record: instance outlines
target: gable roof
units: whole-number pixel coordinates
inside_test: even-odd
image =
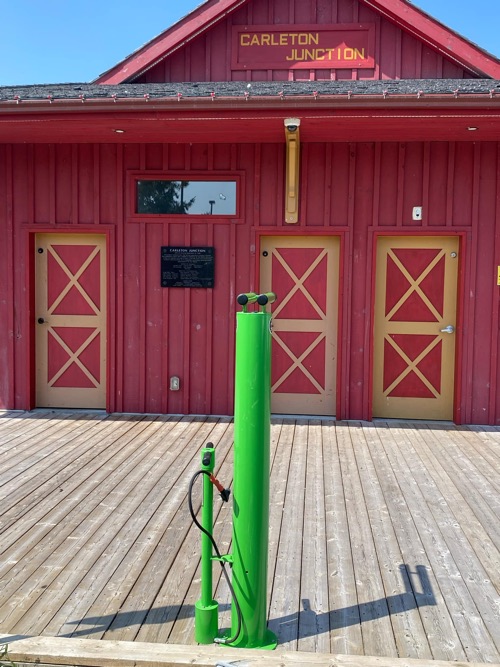
[[[231,13],[248,2],[250,0],[207,0],[189,14],[109,70],[98,77],[93,83],[99,83],[116,84],[130,82],[168,56],[224,19]]]
[[[435,49],[464,68],[481,77],[500,78],[500,60],[461,35],[443,24],[407,0],[359,0],[396,24],[406,31]]]
[[[466,39],[406,0],[357,0],[362,3],[454,62],[476,76],[486,78],[500,79],[500,60]],[[132,82],[139,76],[206,31],[251,0],[207,0],[188,15],[96,79],[93,83],[104,84],[116,84]]]

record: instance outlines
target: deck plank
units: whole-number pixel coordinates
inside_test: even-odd
[[[449,492],[446,488],[445,498],[435,498],[431,508],[452,556],[460,572],[468,574],[462,577],[465,583],[471,603],[470,611],[478,620],[478,625],[484,625],[486,631],[490,634],[497,651],[494,659],[500,659],[500,610],[497,603],[497,593],[479,559],[471,546],[460,523],[460,518],[447,500]],[[447,444],[447,449],[455,460],[454,470],[459,465],[466,471],[463,480],[464,488],[471,488],[469,483],[470,475],[477,482],[479,477],[484,480],[484,484],[479,489],[479,494],[486,494],[493,503],[494,491],[490,484],[468,458],[463,456],[456,440],[451,443],[447,432],[445,439],[441,433],[439,439],[434,436],[436,446],[442,454],[444,446],[443,439]],[[458,483],[460,477],[453,475]]]
[[[458,438],[460,442],[466,443],[466,450],[470,458],[478,467],[486,469],[486,474],[489,475],[492,467],[491,476],[492,482],[498,487],[498,479],[500,471],[500,444],[496,451],[490,437],[483,441],[472,429],[460,427],[456,427],[453,431],[453,438]]]
[[[193,467],[185,478],[183,500],[179,510],[181,514],[177,518],[182,522],[176,527],[172,526],[173,532],[164,536],[164,546],[168,567],[163,566],[162,559],[152,558],[133,590],[133,595],[140,596],[142,587],[143,594],[149,595],[147,581],[157,574],[159,580],[155,588],[151,585],[154,595],[148,598],[150,604],[143,604],[140,608],[145,610],[144,620],[137,629],[137,640],[142,641],[166,641],[182,605],[184,597],[190,585],[200,559],[200,543],[198,530],[193,526],[189,513],[186,498],[187,486],[191,476],[199,466],[199,457],[200,447],[195,452],[196,457],[193,461]],[[216,469],[219,474],[232,443],[232,427],[227,427],[214,442],[216,446]],[[117,637],[115,624],[112,624],[110,632],[105,637]],[[134,603],[133,596],[122,609],[126,610],[133,608]],[[179,586],[179,571],[175,565],[182,563],[181,570],[184,577]],[[200,505],[194,505],[195,510]]]
[[[4,528],[9,516],[8,511],[13,510],[12,514],[16,522],[20,518],[20,513],[28,511],[50,492],[57,488],[61,493],[61,485],[66,483],[72,471],[80,468],[85,462],[85,454],[89,453],[90,457],[95,456],[95,443],[92,436],[96,426],[101,434],[100,423],[96,423],[90,420],[79,422],[73,422],[68,425],[69,429],[72,433],[71,442],[63,437],[61,432],[55,434],[60,440],[60,445],[64,446],[63,455],[59,454],[44,461],[44,465],[33,471],[34,465],[30,470],[29,475],[21,462],[18,476],[2,488],[3,496],[1,500],[2,508],[1,526]],[[109,428],[113,428],[112,419]]]
[[[280,424],[280,429],[276,445],[276,451],[271,469],[270,486],[269,542],[269,564],[267,585],[269,594],[269,605],[268,616],[270,613],[270,601],[274,583],[276,567],[278,562],[278,549],[280,544],[284,510],[287,488],[295,428],[295,420],[285,418]]]
[[[270,628],[278,634],[281,649],[292,649],[291,656],[342,654],[342,664],[370,664],[371,656],[398,664],[442,664],[446,661],[500,663],[500,429],[496,427],[458,427],[440,423],[352,422],[300,418],[274,419],[271,431],[271,481],[268,591]],[[188,481],[199,465],[199,450],[209,439],[216,443],[218,477],[227,485],[232,481],[232,419],[157,415],[107,415],[103,413],[36,411],[35,413],[0,413],[0,582],[0,626],[1,632],[105,640],[185,644],[194,644],[194,604],[199,596],[200,537],[189,516],[186,499]],[[215,531],[223,552],[231,549],[232,508],[215,500]],[[220,628],[229,625],[231,595],[217,565],[214,569],[214,591],[220,605]]]
[[[442,497],[445,498],[451,508],[456,508],[454,512],[455,521],[460,527],[486,572],[486,578],[490,580],[497,593],[500,593],[500,551],[496,532],[493,528],[495,520],[488,510],[487,514],[482,511],[475,512],[470,504],[472,497],[469,486],[457,486],[447,472],[448,465],[446,460],[442,460],[426,442],[419,449],[420,458],[431,475]],[[489,524],[493,530],[485,529]],[[472,505],[476,504],[473,500]]]
[[[419,564],[406,563],[396,533],[397,524],[411,522],[411,516],[404,502],[399,486],[382,479],[384,473],[387,469],[383,444],[376,429],[372,425],[364,424],[363,429],[366,445],[362,443],[355,444],[355,454],[364,491],[364,497],[368,510],[383,583],[396,643],[399,655],[403,652],[412,658],[433,658],[432,653],[413,592],[409,572],[418,571]],[[397,508],[396,517],[391,516],[391,508]]]
[[[96,543],[96,560],[72,592],[71,596],[61,607],[44,629],[47,634],[71,634],[77,622],[65,623],[68,618],[84,620],[92,607],[91,616],[102,615],[102,608],[106,606],[106,596],[102,593],[109,587],[120,591],[128,589],[121,579],[134,566],[134,561],[143,562],[156,546],[158,538],[174,507],[178,506],[182,498],[182,486],[179,479],[191,461],[191,444],[197,441],[201,444],[213,429],[213,423],[195,422],[187,427],[173,443],[174,447],[165,451],[164,441],[170,433],[170,423],[163,426],[148,438],[148,446],[158,444],[158,451],[153,461],[147,460],[142,463],[143,473],[140,493],[136,496],[139,502],[134,509],[121,513],[122,521],[115,517],[116,534],[108,545],[106,540],[102,546]],[[111,611],[106,609],[105,615],[109,615]],[[103,545],[105,550],[100,553]]]
[[[193,454],[190,448],[185,447],[185,441],[176,436],[162,455],[168,466],[168,475],[171,481],[163,487],[161,503],[135,545],[129,552],[109,579],[101,593],[94,601],[70,635],[75,636],[84,636],[88,634],[101,639],[108,631],[110,639],[126,626],[123,619],[127,619],[127,631],[128,639],[134,639],[146,615],[164,576],[163,572],[169,559],[174,560],[176,554],[175,547],[179,540],[177,536],[186,531],[189,524],[187,506],[183,499],[185,495],[185,480],[188,476],[187,466],[192,464]],[[220,419],[209,433],[210,439],[216,445],[229,427],[229,420]]]
[[[5,443],[8,447],[0,456],[0,462],[3,468],[1,493],[4,498],[7,494],[9,489],[8,484],[22,473],[25,479],[27,473],[35,475],[47,464],[47,457],[54,456],[54,452],[64,445],[63,435],[72,432],[74,424],[71,413],[63,413],[55,419],[49,420],[45,423],[34,421],[31,429],[27,432],[22,429],[18,430],[10,439],[6,438]],[[86,422],[88,420],[84,419],[80,421]],[[29,459],[25,455],[29,453]]]
[[[440,452],[445,452],[449,460],[450,475],[456,478],[457,482],[475,489],[475,490],[500,520],[500,483],[499,466],[495,472],[494,466],[488,464],[483,457],[470,457],[471,449],[467,445],[467,441],[458,434],[452,433],[448,430],[437,430],[433,428],[433,435],[436,446]],[[498,526],[500,521],[496,521]]]
[[[365,501],[359,465],[356,459],[355,450],[365,445],[362,424],[350,422],[347,433],[340,451],[340,458],[345,491],[353,561],[356,580],[356,587],[362,632],[364,653],[371,655],[397,656],[398,652],[389,615],[389,609],[383,583],[367,505]]]
[[[137,639],[141,641],[174,641],[170,636],[188,636],[188,631],[184,631],[187,624],[191,629],[194,616],[194,604],[199,597],[200,587],[199,581],[193,586],[193,580],[199,579],[200,545],[200,532],[193,524],[188,511],[187,494],[188,483],[192,475],[199,467],[199,447],[196,452],[196,459],[193,467],[186,476],[183,487],[184,498],[182,504],[182,510],[185,517],[184,537],[177,555],[173,554],[172,565],[182,562],[182,567],[171,567],[162,582],[149,611],[144,618],[144,622],[138,630]],[[232,483],[230,458],[233,439],[232,425],[226,424],[226,430],[217,438],[216,451],[216,475],[227,487]],[[223,504],[215,493],[214,514],[214,533],[221,549],[228,536],[223,533],[221,538],[220,530],[226,516],[231,514],[230,506]],[[200,484],[194,491],[193,508],[197,514],[201,505],[201,479]],[[116,637],[112,627],[106,638]],[[218,568],[214,568],[214,575],[218,575]],[[190,638],[193,642],[193,633]]]
[[[19,663],[30,665],[57,665],[73,667],[139,667],[181,667],[189,665],[196,667],[212,667],[217,664],[239,665],[243,667],[331,667],[429,667],[429,662],[422,660],[312,653],[284,651],[280,649],[273,651],[266,651],[239,649],[235,655],[234,649],[211,646],[186,646],[171,644],[169,645],[112,641],[76,640],[46,637],[22,638],[6,636],[5,641],[11,640],[11,657]],[[432,667],[482,667],[483,663],[450,662],[436,661]],[[500,667],[498,662],[489,667]]]
[[[109,581],[111,588],[119,591],[128,589],[120,580],[130,567],[135,571],[132,555],[144,566],[145,558],[154,546],[150,544],[150,540],[161,535],[173,512],[180,504],[185,495],[183,476],[187,476],[187,468],[193,463],[193,451],[200,447],[213,430],[214,424],[198,421],[187,425],[185,429],[173,439],[174,447],[167,457],[163,453],[154,466],[147,471],[147,480],[141,484],[142,488],[139,495],[143,499],[131,515],[124,515],[121,527],[106,550],[107,561],[106,572],[92,567],[78,588],[81,597],[77,617],[85,622],[91,606],[97,614],[103,615],[101,605],[106,603],[105,591]],[[131,627],[127,627],[127,640],[134,631]],[[104,616],[112,617],[112,609],[108,609]],[[60,621],[68,614],[61,609]],[[122,604],[115,612],[122,611]],[[112,598],[113,606],[118,602]]]
[[[304,519],[300,599],[303,607],[299,615],[299,626],[298,647],[299,651],[329,652],[330,648],[329,627],[329,599],[326,542],[326,525],[323,447],[321,420],[311,420],[309,425],[304,507]]]
[[[335,653],[363,654],[363,642],[353,559],[347,510],[347,501],[340,461],[340,450],[344,445],[344,440],[349,437],[348,427],[344,424],[325,421],[322,426],[323,431],[326,526],[330,615],[330,650]]]
[[[64,412],[58,412],[56,416],[53,411],[36,411],[34,412],[13,414],[6,418],[1,420],[0,425],[2,436],[0,444],[0,451],[2,458],[2,462],[10,458],[10,452],[24,442],[26,442],[27,437],[30,432],[34,435],[39,432],[56,424],[57,420],[63,418]],[[25,445],[30,446],[29,440]]]
[[[42,540],[65,539],[72,529],[71,514],[79,511],[79,505],[86,502],[87,510],[97,498],[100,491],[100,479],[108,477],[111,471],[120,471],[123,463],[133,462],[135,455],[135,447],[131,438],[122,437],[134,427],[134,421],[115,422],[111,420],[102,424],[100,428],[90,440],[92,446],[90,458],[76,459],[65,471],[65,477],[57,480],[55,487],[41,484],[27,497],[0,516],[0,524],[3,537],[3,558],[0,564],[0,576],[6,575],[15,563],[23,559],[23,568],[25,577],[32,550],[43,548]],[[89,433],[82,433],[78,440],[83,445],[89,438]],[[57,528],[57,536],[53,535],[55,525]],[[2,508],[8,508],[8,503],[3,503]],[[10,578],[14,577],[15,573],[10,573]]]
[[[436,444],[432,429],[418,425],[411,433],[411,443],[408,432],[402,433],[405,445],[402,449],[409,470],[415,471],[417,486],[405,486],[405,496],[413,515],[419,518],[419,533],[430,563],[463,648],[468,660],[475,661],[494,662],[499,659],[498,653],[487,629],[486,629],[466,584],[467,572],[462,572],[453,555],[454,547],[453,541],[447,541],[442,530],[445,526],[441,521],[440,511],[444,500],[438,489],[429,471],[419,459],[416,449],[425,448],[428,441],[433,448]],[[397,462],[393,460],[395,467]]]
[[[276,635],[280,644],[289,649],[296,650],[299,633],[299,614],[302,609],[300,597],[300,578],[296,573],[300,571],[304,514],[305,476],[306,468],[304,464],[307,447],[308,424],[306,420],[296,420],[294,428],[292,448],[290,452],[290,461],[283,514],[283,518],[274,576],[273,588],[271,594],[269,627]]]
[[[412,596],[421,618],[434,659],[449,660],[466,660],[466,655],[440,589],[439,583],[427,553],[425,545],[434,539],[434,528],[429,516],[425,511],[425,502],[419,491],[419,484],[423,486],[431,483],[426,477],[418,459],[412,459],[408,465],[400,452],[406,451],[408,444],[405,438],[405,431],[386,424],[376,424],[380,435],[380,445],[371,449],[379,475],[380,484],[385,494],[390,514],[401,550],[402,557],[409,583],[408,593]],[[378,450],[383,449],[383,456]],[[405,572],[401,569],[403,577]]]
[[[103,498],[89,513],[87,506],[80,505],[78,513],[72,518],[70,534],[49,554],[39,550],[34,561],[35,572],[14,594],[11,600],[10,623],[14,622],[15,631],[28,634],[37,634],[36,628],[43,627],[64,602],[73,594],[75,587],[98,559],[120,527],[122,519],[134,511],[143,498],[142,483],[146,470],[139,462],[148,464],[147,457],[153,447],[146,442],[149,432],[147,419],[141,422],[142,430],[136,429],[132,440],[135,446],[135,462],[127,461],[127,475],[116,484],[114,475],[105,476],[101,485]],[[156,421],[155,427],[159,428],[162,422]]]

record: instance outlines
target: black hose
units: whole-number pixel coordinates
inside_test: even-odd
[[[192,500],[192,493],[195,481],[199,476],[204,474],[210,477],[210,472],[206,470],[198,470],[193,476],[190,481],[188,493],[188,503],[191,516],[194,523],[199,529],[203,533],[208,536],[213,546],[215,552],[218,558],[222,559],[222,557],[215,540],[212,534],[201,525],[197,519],[194,510]],[[233,637],[218,639],[217,643],[230,644],[234,643],[238,638],[241,633],[242,625],[242,614],[240,606],[229,576],[225,567],[225,562],[220,560],[222,570],[236,608],[237,616],[237,629]]]

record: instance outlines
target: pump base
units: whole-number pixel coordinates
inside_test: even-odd
[[[218,644],[230,648],[250,648],[264,650],[272,650],[276,649],[278,642],[276,635],[267,628],[264,636],[261,641],[251,640],[247,637],[243,636],[238,639],[233,643],[229,644]],[[229,633],[224,636],[229,636]],[[223,634],[222,638],[224,638]]]
[[[218,603],[214,599],[210,605],[203,605],[200,599],[195,604],[195,641],[199,644],[210,644],[214,642],[214,638],[218,635]]]

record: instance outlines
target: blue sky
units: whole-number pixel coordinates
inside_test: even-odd
[[[4,0],[1,10],[2,28],[0,35],[0,85],[21,85],[42,83],[89,82],[157,35],[201,4],[201,0],[150,0],[142,4],[129,0],[83,0]],[[417,0],[414,4],[496,56],[500,58],[500,0]]]

